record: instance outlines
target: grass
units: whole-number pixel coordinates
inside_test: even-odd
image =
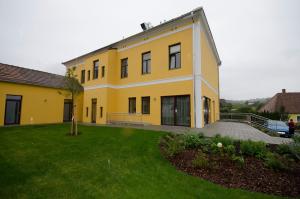
[[[79,126],[79,130],[83,133],[77,137],[66,136],[69,126],[65,124],[61,125],[32,126],[0,128],[0,198],[127,198],[241,198],[245,199],[268,198],[277,198],[272,196],[235,189],[228,189],[178,171],[166,160],[161,156],[158,146],[159,139],[163,132],[156,132],[123,128]]]

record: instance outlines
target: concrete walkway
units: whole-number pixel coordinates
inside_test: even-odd
[[[145,125],[123,124],[116,124],[104,125],[106,126],[127,128],[146,129],[144,130],[162,131],[176,133],[197,133],[201,132],[208,137],[212,137],[219,133],[222,136],[227,136],[231,137],[235,139],[244,140],[262,141],[266,143],[275,144],[289,143],[293,140],[288,138],[274,137],[268,135],[268,134],[264,133],[253,127],[243,123],[233,122],[215,122],[215,123],[208,125],[203,128],[194,128],[175,126],[153,125]],[[87,125],[92,125],[90,124],[84,124]]]

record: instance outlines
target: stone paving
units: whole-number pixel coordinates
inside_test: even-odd
[[[105,125],[108,126],[115,127],[143,129],[147,130],[162,131],[176,133],[196,133],[201,132],[208,137],[212,137],[219,133],[222,136],[228,136],[234,138],[234,139],[245,140],[261,141],[272,144],[277,144],[288,143],[293,140],[288,138],[274,137],[270,136],[251,126],[244,123],[232,122],[219,122],[221,121],[211,124],[207,125],[203,128],[194,128],[175,126],[153,125],[144,125],[122,124],[115,124]],[[91,124],[86,124],[89,125]]]

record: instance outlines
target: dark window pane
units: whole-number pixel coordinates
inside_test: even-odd
[[[136,98],[129,98],[129,113],[136,113]]]
[[[176,63],[175,68],[180,68],[181,62],[180,64],[181,60],[180,53],[177,53],[176,56]]]
[[[85,70],[82,70],[81,73],[81,83],[85,83]]]
[[[99,62],[99,60],[97,60],[92,63],[94,63],[93,70],[93,79],[97,79],[98,77]]]
[[[104,77],[105,75],[105,66],[102,66],[102,72],[101,76]]]
[[[128,58],[124,58],[126,59],[122,59],[121,62],[121,78],[124,78],[128,76]]]
[[[176,58],[174,55],[171,55],[170,60],[170,69],[171,69],[175,68]]]
[[[150,97],[142,97],[142,114],[150,114]]]

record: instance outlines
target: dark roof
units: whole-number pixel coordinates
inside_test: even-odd
[[[6,64],[0,63],[0,82],[6,82],[24,84],[40,86],[44,87],[57,88],[64,88],[65,82],[64,76],[59,75],[40,71],[21,67]]]
[[[221,62],[216,46],[211,32],[206,16],[202,7],[199,7],[195,9],[178,17],[172,19],[153,27],[149,29],[138,33],[123,39],[111,44],[101,48],[95,50],[84,54],[75,58],[69,60],[62,63],[64,65],[68,63],[84,57],[104,50],[115,49],[116,49],[116,45],[120,43],[140,36],[145,35],[158,29],[169,24],[171,24],[179,20],[189,17],[193,17],[196,12],[199,12],[204,21],[204,25],[208,32],[210,41],[211,41],[212,47],[216,57],[219,66],[220,64],[221,66]]]
[[[269,100],[264,106],[260,108],[259,112],[280,112],[283,106],[285,112],[292,114],[299,114],[300,112],[300,92],[288,92],[286,93],[278,93]]]

